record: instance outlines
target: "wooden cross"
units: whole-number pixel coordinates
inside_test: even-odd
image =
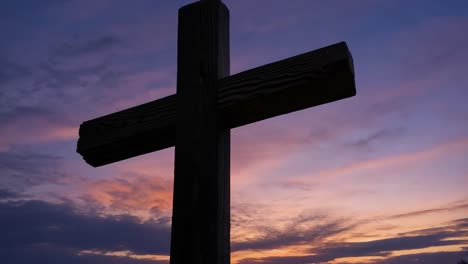
[[[202,0],[179,8],[177,94],[85,122],[80,127],[77,150],[89,164],[96,167],[170,147],[175,145],[175,166],[170,263],[175,264],[230,264],[230,129],[272,117],[350,97],[356,95],[352,57],[345,43],[343,42],[243,72],[230,76],[229,35],[229,10],[220,0]]]

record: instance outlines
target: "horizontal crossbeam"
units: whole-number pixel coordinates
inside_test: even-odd
[[[217,84],[218,90],[217,108],[220,113],[220,123],[230,129],[272,117],[354,96],[356,92],[352,57],[344,41],[336,44],[266,65],[220,79]],[[80,127],[77,152],[81,154],[88,164],[96,167],[155,151],[174,146],[175,142],[176,108],[177,95],[172,95],[142,105],[84,122]]]

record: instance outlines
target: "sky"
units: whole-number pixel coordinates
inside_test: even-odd
[[[270,119],[231,130],[231,260],[233,264],[392,263],[455,263],[468,255],[468,42],[468,2],[464,0],[392,0],[315,0],[224,0],[231,13],[231,74],[346,40],[354,60],[357,96]],[[176,90],[177,9],[194,1],[182,0],[53,0],[33,1],[1,0],[0,6],[0,154],[0,262],[8,264],[53,263],[104,263],[157,264],[168,263],[172,206],[174,147],[97,168],[87,165],[76,151],[79,125],[84,121],[173,94]]]

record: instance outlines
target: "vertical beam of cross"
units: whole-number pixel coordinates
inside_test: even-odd
[[[177,100],[175,168],[171,246],[171,264],[230,264],[230,193],[229,189],[230,137],[229,128],[223,128],[218,122],[216,80],[229,75],[229,10],[220,0],[203,0],[179,9],[178,50]]]

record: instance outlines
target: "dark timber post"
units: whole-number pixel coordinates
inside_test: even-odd
[[[179,9],[178,46],[177,101],[176,128],[175,170],[170,264],[230,264],[230,184],[229,180],[230,162],[230,134],[229,127],[223,127],[219,122],[217,110],[217,80],[229,75],[230,62],[229,57],[229,10],[220,0],[204,0]]]

